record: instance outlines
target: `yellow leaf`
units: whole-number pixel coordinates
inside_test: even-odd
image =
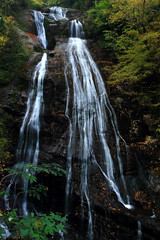
[[[35,221],[35,226],[39,228],[41,227],[42,223],[38,221],[36,223]]]

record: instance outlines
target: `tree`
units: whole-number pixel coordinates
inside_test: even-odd
[[[0,52],[1,56],[0,61],[0,84],[8,83],[10,81],[17,77],[20,72],[20,68],[22,71],[25,62],[28,60],[29,53],[29,49],[26,48],[22,41],[21,41],[17,31],[16,24],[12,16],[6,17],[7,16],[3,17],[1,15],[1,21],[3,24],[0,29]]]

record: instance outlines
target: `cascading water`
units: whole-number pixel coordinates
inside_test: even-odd
[[[17,164],[13,168],[17,169],[21,168],[24,172],[29,170],[26,169],[26,164],[32,163],[36,166],[38,162],[39,148],[39,141],[40,123],[40,119],[43,114],[44,107],[43,100],[43,84],[45,76],[47,61],[47,55],[48,54],[44,53],[40,62],[36,65],[33,76],[31,84],[31,88],[28,99],[27,104],[27,109],[23,121],[20,131],[19,139],[16,156],[17,160]],[[17,184],[21,184],[23,188],[23,197],[20,208],[25,216],[28,216],[29,212],[28,211],[27,195],[28,187],[28,180],[24,179],[21,183],[20,180],[16,175],[13,175],[8,186],[6,190],[9,194],[11,192],[11,188],[13,187],[14,195],[14,199],[16,199],[17,193]],[[43,15],[39,12],[34,11],[35,19],[37,27],[37,30],[44,47],[46,47],[47,43],[44,28],[42,21],[43,18],[37,16]],[[5,205],[7,209],[10,208],[10,201],[9,197],[5,194]]]
[[[35,24],[36,24],[38,35],[37,37],[39,41],[43,46],[46,50],[47,47],[47,43],[45,31],[44,24],[44,16],[41,12],[35,11],[34,12]]]
[[[17,167],[21,166],[24,171],[28,171],[26,170],[25,169],[25,165],[29,163],[34,163],[32,164],[37,165],[38,161],[39,149],[39,140],[40,122],[40,118],[42,114],[43,116],[43,83],[45,75],[46,69],[47,59],[47,55],[45,52],[40,62],[36,66],[32,80],[31,86],[31,90],[28,99],[27,104],[27,108],[20,131],[19,140],[17,151],[17,160],[18,164],[16,164],[14,168],[17,169]],[[28,182],[25,178],[23,182],[23,187],[24,195],[22,203],[22,208],[23,214],[27,216],[28,215],[27,202],[27,198]],[[13,176],[7,189],[7,192],[10,192],[11,187],[14,183],[14,196],[15,198],[17,194],[16,191],[16,186],[19,181],[20,180],[15,177],[17,176]],[[6,195],[5,198],[6,208],[9,208],[9,199]]]
[[[4,231],[4,233],[0,235],[3,239],[4,239],[8,238],[11,234],[8,229],[8,228],[4,222],[0,219],[0,226]]]
[[[115,193],[119,202],[123,204],[127,208],[133,208],[130,204],[123,172],[120,153],[121,152],[120,141],[122,141],[126,147],[126,144],[119,132],[115,113],[109,101],[101,75],[86,46],[86,40],[82,40],[84,37],[83,25],[78,21],[75,20],[71,22],[70,31],[70,36],[68,44],[65,74],[67,90],[67,94],[66,115],[69,120],[69,137],[67,161],[67,169],[66,200],[66,215],[69,214],[69,207],[70,197],[72,190],[72,168],[73,158],[76,157],[79,159],[81,166],[81,183],[80,187],[81,195],[81,204],[83,207],[84,199],[86,199],[88,207],[88,216],[89,220],[88,227],[89,238],[93,240],[93,222],[91,204],[89,194],[88,182],[91,166],[92,164],[96,165],[107,181],[110,187]],[[116,150],[116,158],[113,160],[108,141],[107,134],[110,130],[112,129],[114,135]],[[71,90],[70,91],[69,73],[71,73],[73,84],[73,100],[72,111],[70,111],[70,106],[72,102],[70,94]],[[120,182],[122,194],[121,193],[114,174],[115,170],[115,165],[119,167],[119,173],[120,177],[118,181]],[[95,141],[99,142],[100,153],[101,157],[98,157],[95,147]],[[78,151],[78,157],[76,154]]]
[[[141,222],[139,221],[137,222],[138,226],[138,230],[137,235],[137,240],[141,240],[142,238],[142,229]]]
[[[57,21],[59,20],[66,19],[66,15],[67,9],[59,7],[53,6],[55,7],[50,8],[50,17]]]

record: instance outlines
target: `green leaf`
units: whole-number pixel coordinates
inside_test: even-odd
[[[28,235],[29,231],[29,229],[24,229],[20,230],[20,233],[22,237],[24,237]]]
[[[32,211],[31,213],[31,217],[34,217],[34,213]]]
[[[37,194],[37,199],[40,200],[40,194]]]

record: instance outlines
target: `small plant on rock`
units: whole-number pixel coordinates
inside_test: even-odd
[[[0,210],[0,216],[1,220],[0,225],[0,239],[11,237],[16,238],[27,239],[25,240],[31,239],[44,240],[51,236],[54,236],[55,233],[61,231],[66,232],[65,228],[63,224],[68,220],[64,217],[62,217],[60,213],[56,213],[50,212],[48,215],[44,213],[40,213],[36,214],[32,212],[28,216],[20,215],[18,209],[14,208],[18,197],[23,191],[27,191],[28,195],[35,198],[39,200],[41,199],[41,194],[47,195],[47,187],[41,184],[37,183],[37,178],[36,174],[43,172],[46,174],[51,174],[57,176],[61,176],[65,174],[65,170],[62,169],[60,165],[53,163],[50,164],[44,164],[37,166],[33,164],[19,164],[13,169],[7,169],[9,174],[2,179],[0,183],[2,187],[2,183],[9,178],[14,176],[19,178],[19,179],[28,181],[29,185],[29,188],[22,191],[22,189],[18,192],[13,204],[13,208],[4,211]],[[0,195],[1,199],[5,195],[9,195],[8,191],[1,190]]]

